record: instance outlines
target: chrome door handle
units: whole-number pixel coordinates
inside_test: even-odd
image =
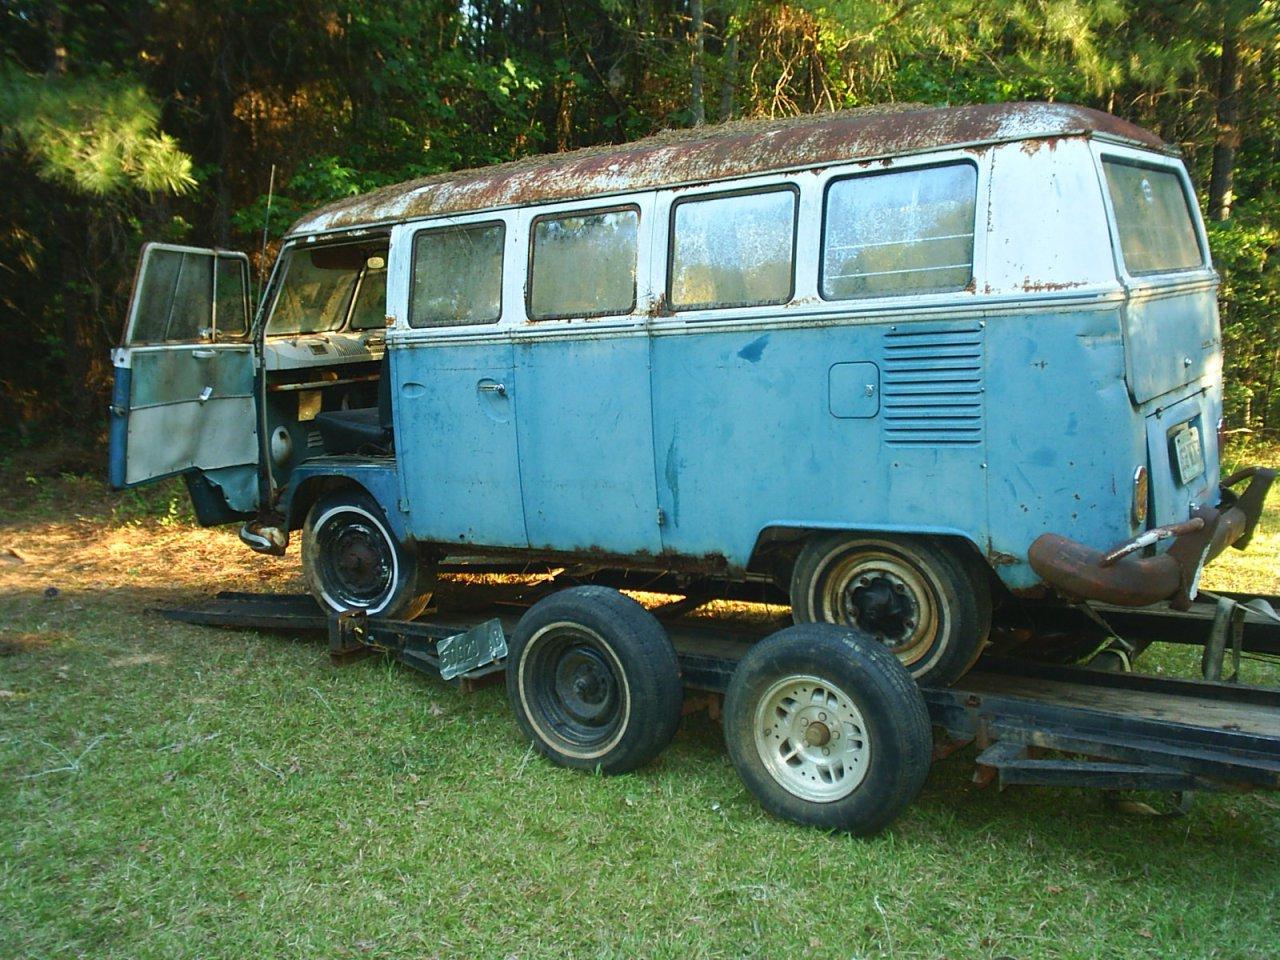
[[[216,355],[216,350],[209,348],[196,348],[191,351],[191,355],[198,359],[213,359]]]
[[[504,384],[497,382],[484,382],[478,385],[478,389],[482,392],[493,393],[503,397],[507,396],[507,389]]]
[[[203,404],[210,399],[214,392],[212,386],[206,386],[197,397],[199,403]]]

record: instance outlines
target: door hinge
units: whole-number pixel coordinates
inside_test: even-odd
[[[658,507],[656,518],[658,527],[665,526],[667,521],[667,515],[664,509]]]

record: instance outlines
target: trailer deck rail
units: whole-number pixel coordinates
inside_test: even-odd
[[[921,688],[931,721],[949,737],[935,752],[942,757],[961,744],[977,743],[980,780],[1014,784],[1184,791],[1280,788],[1280,690],[1220,681],[1182,679],[1042,663],[1010,657],[986,656],[955,686]],[[329,619],[306,595],[224,593],[201,605],[161,611],[169,619],[217,627],[327,633],[334,662],[379,652],[466,689],[497,680],[504,670],[505,640],[526,607],[525,603],[496,603],[484,611],[440,615],[410,623],[369,619],[356,612]],[[685,688],[712,694],[724,693],[738,661],[771,627],[767,624],[717,625],[687,620],[679,603],[657,609],[676,649]],[[1170,616],[1162,610],[1151,615],[1162,622]],[[1203,624],[1203,611],[1191,615]]]

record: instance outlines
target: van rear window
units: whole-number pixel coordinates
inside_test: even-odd
[[[1116,220],[1124,263],[1130,275],[1139,275],[1184,270],[1202,265],[1204,258],[1197,236],[1188,197],[1180,177],[1175,171],[1113,159],[1104,159],[1103,164]]]
[[[827,191],[824,227],[821,292],[824,299],[835,300],[962,290],[972,278],[977,173],[971,162],[932,167],[861,175],[833,182]]]

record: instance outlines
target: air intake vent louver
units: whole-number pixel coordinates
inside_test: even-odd
[[[907,324],[885,333],[882,396],[882,411],[886,441],[891,444],[940,445],[981,444],[982,438],[983,326],[975,321],[956,326]]]

